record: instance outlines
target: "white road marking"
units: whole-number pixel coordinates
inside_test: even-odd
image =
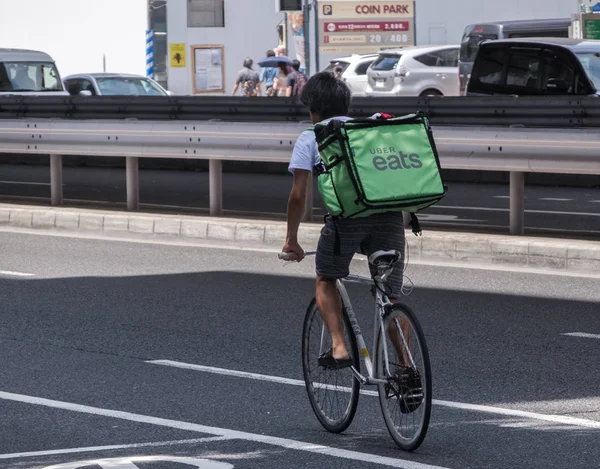
[[[575,332],[571,333],[565,333],[561,335],[574,337],[587,338],[600,339],[600,334],[595,334],[578,332]]]
[[[204,459],[182,457],[170,456],[139,456],[135,457],[114,458],[72,462],[48,466],[42,469],[82,469],[93,465],[98,466],[102,469],[139,469],[139,466],[133,463],[158,462],[177,463],[199,469],[234,469],[233,465],[229,463]]]
[[[550,198],[539,198],[539,200],[544,201],[554,201],[563,202],[572,201],[575,199],[567,198],[554,198],[548,197]]]
[[[399,459],[331,447],[289,439],[239,431],[150,416],[77,404],[31,396],[17,394],[0,391],[0,399],[81,413],[106,417],[176,429],[249,441],[276,446],[288,449],[347,459],[403,469],[446,469],[446,468]]]
[[[120,445],[114,445],[90,447],[72,448],[21,453],[13,453],[0,455],[0,460],[34,457],[45,456],[71,454],[93,452],[99,452],[112,450],[129,449],[133,449],[149,447],[174,446],[179,445],[187,445],[210,442],[232,440],[228,437],[220,436],[218,437],[212,437],[182,440],[167,441]]]
[[[553,211],[545,210],[530,210],[526,209],[524,213],[540,214],[563,215],[587,216],[594,217],[600,217],[600,213],[576,212]],[[451,210],[466,210],[479,211],[502,212],[508,212],[511,210],[508,208],[500,208],[478,207],[449,206],[436,205],[435,204],[435,208]]]
[[[600,421],[591,420],[559,415],[542,414],[505,408],[440,400],[433,399],[433,404],[450,408],[508,416],[519,417],[550,422],[558,424],[563,424],[596,429],[600,429]],[[185,363],[167,360],[152,360],[145,363],[179,368],[224,375],[298,386],[305,386],[304,381],[281,377],[252,373]],[[378,396],[377,391],[361,390],[361,394],[372,396]],[[335,387],[336,390],[341,390],[349,392],[351,388],[345,388]],[[332,386],[320,384],[320,387],[326,388],[332,388]]]
[[[44,186],[49,186],[52,184],[48,183],[32,182],[11,181],[0,181],[0,184],[17,185],[25,185]]]
[[[600,203],[600,200],[590,200],[591,203]]]
[[[35,274],[29,273],[18,272],[10,271],[0,271],[0,275],[8,276],[21,277],[28,277],[35,276]]]

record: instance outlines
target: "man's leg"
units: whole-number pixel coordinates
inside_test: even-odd
[[[342,317],[342,306],[340,297],[336,287],[336,281],[317,276],[316,287],[316,302],[325,324],[332,338],[332,354],[335,359],[344,359],[349,357],[344,338],[344,327]]]
[[[363,235],[357,222],[348,221],[335,223],[331,217],[326,217],[318,243],[316,259],[315,258],[317,279],[316,284],[316,300],[324,322],[332,338],[332,344],[331,357],[326,353],[318,362],[323,366],[349,366],[353,363],[349,358],[348,350],[344,341],[344,325],[342,317],[342,303],[336,285],[336,279],[341,279],[348,275],[351,261],[359,246]],[[340,359],[344,363],[337,363]]]

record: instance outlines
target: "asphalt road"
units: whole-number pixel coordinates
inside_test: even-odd
[[[575,236],[600,237],[600,185],[596,188],[583,188],[528,186],[526,192],[526,210],[525,223],[528,234],[569,234]],[[438,204],[422,212],[420,217],[424,225],[458,230],[463,229],[507,233],[509,224],[509,187],[502,184],[450,183],[448,195]],[[143,209],[165,212],[189,212],[208,209],[209,203],[208,173],[204,172],[165,170],[141,170],[140,175],[140,196]],[[291,184],[291,176],[242,173],[224,173],[224,207],[229,215],[242,215],[251,212],[269,213],[276,217],[283,217]],[[68,205],[107,205],[124,209],[126,197],[125,172],[120,169],[73,167],[64,167],[64,195]],[[14,199],[47,204],[50,196],[49,169],[44,166],[0,165],[0,198],[6,200]],[[315,186],[316,216],[325,212]]]
[[[316,467],[351,468],[401,467],[417,469],[524,468],[595,468],[600,457],[600,339],[562,335],[570,332],[600,334],[598,278],[410,264],[407,274],[417,286],[407,301],[419,314],[431,351],[435,402],[429,434],[421,449],[411,454],[398,450],[387,433],[375,397],[361,395],[357,416],[346,434],[330,435],[318,425],[301,384],[300,337],[304,309],[313,292],[313,261],[283,266],[272,253],[177,245],[79,238],[5,229],[0,232],[0,355],[3,361],[0,376],[0,468],[21,469],[187,469],[191,467],[214,468],[284,468]],[[365,287],[350,287],[359,318],[370,341],[371,312]],[[157,360],[203,366],[200,370],[161,365]],[[236,371],[265,375],[235,375]]]

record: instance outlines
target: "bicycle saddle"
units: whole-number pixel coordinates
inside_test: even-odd
[[[396,250],[385,251],[381,250],[377,251],[370,256],[368,260],[370,264],[375,265],[382,264],[386,264],[391,265],[399,260],[400,256],[400,252]]]

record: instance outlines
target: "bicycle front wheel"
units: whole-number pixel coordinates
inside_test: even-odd
[[[377,335],[376,356],[376,377],[385,379],[387,383],[378,385],[379,400],[386,426],[390,434],[399,447],[407,451],[412,451],[418,448],[424,440],[428,429],[432,403],[432,390],[430,362],[424,334],[414,312],[406,305],[394,304],[383,317],[383,336],[381,329]]]
[[[331,348],[331,337],[327,329],[314,299],[307,309],[304,323],[302,341],[302,360],[305,384],[310,403],[317,418],[323,427],[329,432],[340,433],[347,429],[352,422],[357,408],[360,388],[360,383],[355,378],[350,368],[346,368],[334,370],[321,367],[318,363],[319,355]],[[360,361],[356,338],[344,308],[342,315],[344,327],[346,346],[353,361],[353,366],[360,372]]]

